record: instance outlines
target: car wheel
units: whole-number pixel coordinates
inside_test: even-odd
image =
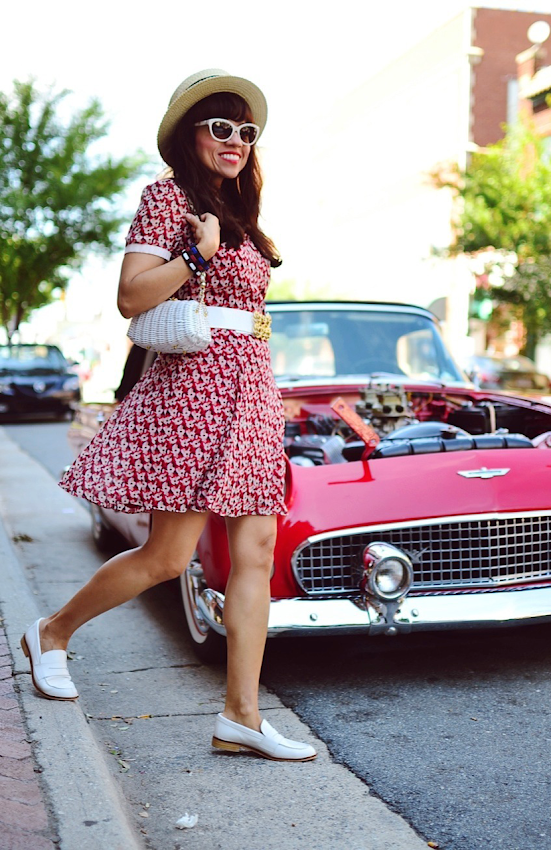
[[[204,619],[197,605],[198,596],[206,586],[202,569],[198,561],[192,561],[180,578],[180,585],[185,618],[186,629],[192,642],[195,653],[199,659],[206,663],[220,663],[224,661],[226,656],[226,642],[225,638],[210,628]]]
[[[103,553],[120,549],[120,537],[116,531],[106,524],[99,506],[90,503],[89,505],[91,516],[91,524],[92,536],[95,544],[99,551]]]

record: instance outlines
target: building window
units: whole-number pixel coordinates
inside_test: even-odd
[[[519,90],[518,79],[515,77],[507,80],[507,114],[506,123],[510,126],[516,123],[518,116],[518,108]]]
[[[532,102],[532,109],[534,114],[548,109],[547,99],[549,95],[548,91],[538,93],[535,97],[531,98]]]

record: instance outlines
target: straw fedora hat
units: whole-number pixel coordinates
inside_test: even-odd
[[[212,94],[222,92],[228,92],[236,94],[243,98],[251,109],[254,123],[258,124],[261,133],[265,126],[267,118],[267,103],[262,91],[253,83],[243,78],[230,75],[226,71],[218,69],[208,69],[192,75],[183,81],[174,92],[170,100],[168,108],[161,122],[157,138],[159,150],[163,159],[168,165],[172,165],[170,145],[172,135],[178,123],[192,106],[204,98]]]

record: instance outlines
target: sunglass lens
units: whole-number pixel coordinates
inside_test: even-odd
[[[226,141],[232,136],[233,132],[233,128],[231,124],[226,121],[221,121],[219,120],[212,123],[211,130],[213,137],[221,141]]]
[[[240,127],[240,134],[242,141],[246,144],[250,145],[254,144],[257,138],[258,131],[255,125],[246,124]]]

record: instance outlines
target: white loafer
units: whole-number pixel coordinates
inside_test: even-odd
[[[78,693],[72,681],[67,668],[67,653],[63,650],[52,650],[42,653],[40,641],[39,627],[42,617],[32,625],[21,639],[21,645],[25,656],[29,658],[31,669],[32,680],[35,687],[42,695],[50,699],[71,700],[78,698]]]
[[[314,748],[307,744],[287,739],[279,733],[264,719],[261,724],[260,733],[228,719],[221,714],[217,715],[212,743],[213,747],[231,752],[250,751],[269,759],[281,761],[308,761],[316,758],[317,754]]]

